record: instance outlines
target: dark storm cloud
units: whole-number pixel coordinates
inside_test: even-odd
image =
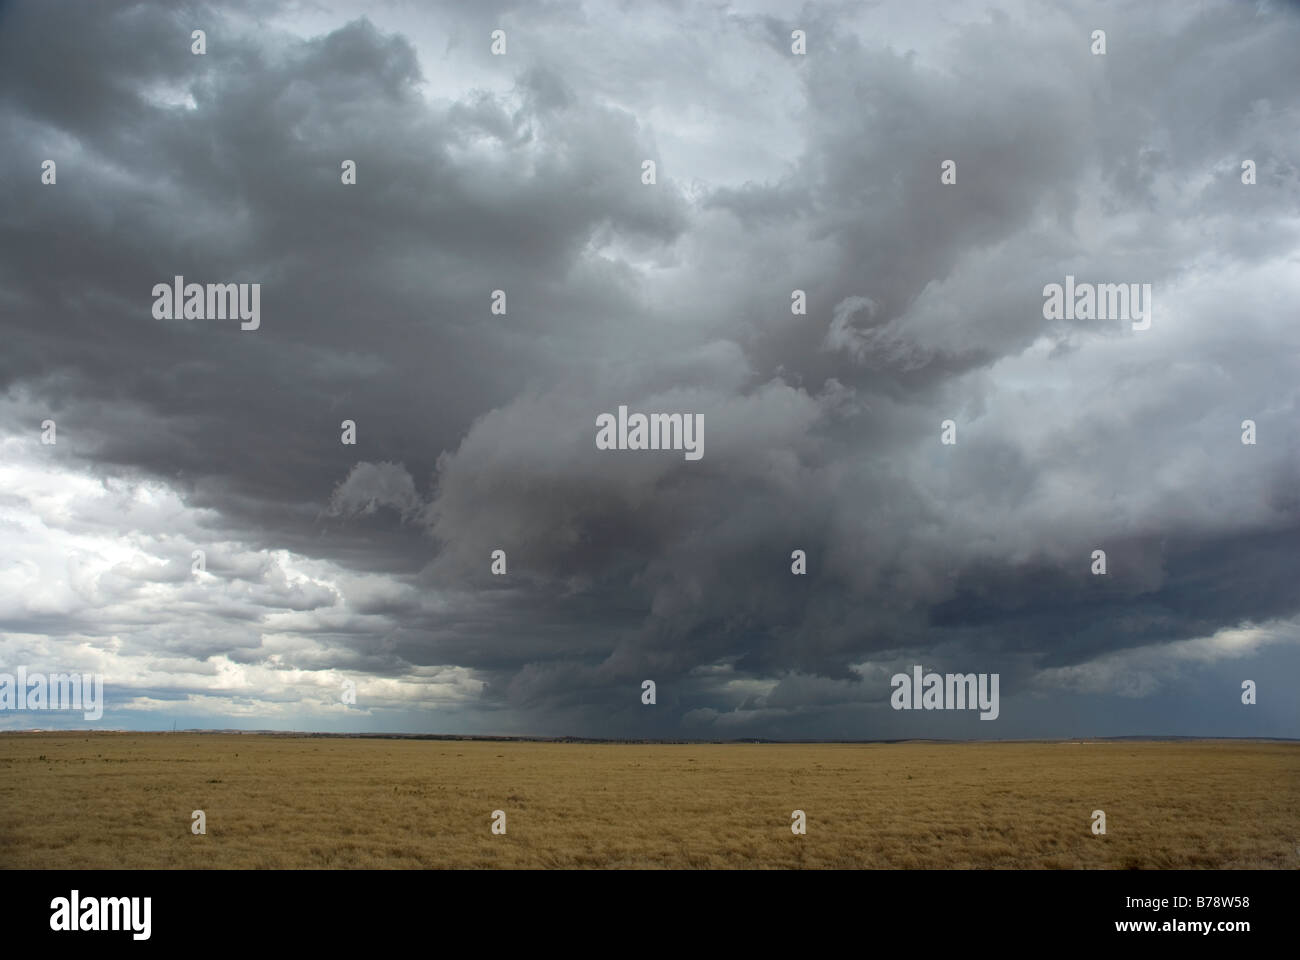
[[[122,636],[129,650],[291,671],[348,670],[386,679],[450,665],[486,682],[479,702],[538,732],[868,735],[910,729],[881,705],[898,664],[1004,671],[1004,697],[1096,659],[1300,615],[1291,559],[1300,548],[1293,303],[1300,183],[1293,152],[1300,86],[1295,13],[1219,4],[1193,14],[1173,5],[1107,10],[1108,56],[1090,55],[1091,9],[995,13],[949,28],[922,54],[876,30],[872,5],[739,14],[677,6],[629,9],[627,26],[575,5],[448,8],[430,22],[398,6],[370,19],[345,11],[306,38],[254,6],[10,4],[0,16],[0,289],[5,341],[0,376],[14,435],[54,416],[61,440],[39,455],[101,477],[163,480],[195,514],[91,512],[66,520],[70,536],[138,534],[157,564],[117,565],[72,599],[6,609],[6,630],[55,638]],[[1152,283],[1157,313],[1147,339],[1115,321],[1044,321],[1042,287],[1069,274],[1088,281]],[[595,416],[618,408],[704,414],[704,459],[595,450]],[[150,288],[179,274],[194,282],[261,282],[263,325],[152,318]],[[695,181],[710,148],[758,154],[772,143],[682,140],[701,120],[732,117],[797,144],[796,160],[761,180]],[[305,579],[252,550],[289,550],[314,564]],[[190,582],[190,548],[207,544],[213,587]],[[748,91],[760,74],[801,105],[782,118],[773,93]],[[659,681],[659,707],[648,720],[637,696],[642,678]],[[507,24],[511,54],[491,57],[486,33]],[[792,27],[809,30],[808,58],[788,55]],[[1238,443],[1243,418],[1259,420],[1260,446]],[[38,185],[44,158],[59,160],[57,187]],[[1108,577],[1089,574],[1090,551],[1105,546]],[[1257,160],[1259,185],[1240,186],[1242,158]],[[188,52],[194,26],[208,30],[207,56]],[[808,291],[809,315],[790,315],[793,289]],[[807,551],[809,575],[791,576],[791,550]],[[958,423],[958,445],[939,445],[939,423]],[[357,422],[357,446],[339,444],[341,420]],[[485,81],[443,88],[458,66]],[[659,163],[657,186],[640,184],[642,160]],[[488,313],[493,289],[508,293],[506,316]],[[357,161],[357,185],[340,185],[340,162]],[[494,549],[508,553],[507,577],[488,571]],[[945,159],[957,161],[957,186],[938,184]]]

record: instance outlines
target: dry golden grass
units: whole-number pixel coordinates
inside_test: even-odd
[[[29,733],[0,735],[0,866],[84,868],[635,867],[716,868],[1181,868],[1300,867],[1300,745],[1258,742],[797,745],[637,745],[311,738],[247,735]],[[793,809],[807,811],[808,834],[795,837],[789,827]],[[507,835],[492,836],[489,817],[496,808],[507,812]],[[207,812],[207,836],[191,835],[191,811]],[[1107,836],[1090,834],[1092,810],[1106,811]]]

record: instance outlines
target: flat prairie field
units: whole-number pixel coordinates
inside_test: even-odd
[[[284,735],[47,732],[0,734],[0,868],[1300,868],[1300,744],[1243,741],[818,744],[610,744],[326,738]],[[793,811],[806,815],[806,835],[791,832]],[[505,812],[505,834],[492,833],[493,811]],[[1091,832],[1097,809],[1105,812],[1106,834]],[[191,832],[196,810],[205,813],[206,834]]]

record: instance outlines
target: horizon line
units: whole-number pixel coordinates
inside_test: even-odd
[[[458,741],[673,745],[712,744],[719,745],[748,743],[785,745],[810,744],[991,743],[1068,743],[1134,741],[1166,742],[1171,741],[1261,741],[1291,743],[1300,742],[1300,737],[1155,734],[1055,737],[969,738],[908,737],[904,738],[803,738],[787,739],[756,737],[741,737],[725,739],[675,738],[629,738],[564,735],[555,736],[508,734],[445,734],[389,732],[341,732],[297,730],[223,728],[189,728],[177,730],[158,729],[154,730],[67,728],[16,728],[0,730],[0,736],[8,734],[87,734],[172,735],[182,734],[205,735],[235,735],[357,739],[412,739]]]

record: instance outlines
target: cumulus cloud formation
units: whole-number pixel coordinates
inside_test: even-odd
[[[1299,14],[1285,5],[1159,3],[1061,6],[694,4],[191,5],[9,3],[0,18],[0,660],[105,673],[106,723],[634,736],[774,737],[1047,736],[1155,733],[1298,736],[1295,685],[1265,686],[1300,662],[1300,366]],[[1002,675],[1000,719],[889,710],[890,675],[915,665]],[[706,455],[596,449],[596,417],[619,409],[703,415]],[[221,319],[155,319],[150,290],[179,276],[197,283],[261,283],[261,328]],[[1045,319],[1043,288],[1065,281],[1152,284],[1151,329],[1110,318]],[[1261,680],[1258,710],[1240,704],[1243,679]],[[807,56],[790,53],[793,28],[807,31]],[[641,680],[658,683],[655,707],[640,704]],[[1096,27],[1108,30],[1107,55],[1089,52]],[[207,30],[207,54],[190,53],[194,27]],[[489,51],[496,28],[508,35],[506,56]],[[10,713],[0,723],[58,725]]]

